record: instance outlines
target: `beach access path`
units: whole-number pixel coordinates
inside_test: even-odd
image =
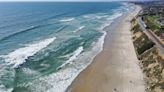
[[[118,23],[116,23],[117,26],[113,29],[106,28],[105,30],[110,30],[107,33],[104,43],[104,45],[103,49],[94,59],[92,63],[85,70],[81,72],[78,76],[73,82],[69,88],[68,86],[67,92],[145,92],[145,90],[143,76],[142,72],[139,66],[139,61],[137,58],[133,44],[132,39],[132,35],[130,31],[131,25],[130,21],[133,17],[137,15],[141,8],[137,6],[137,8],[132,12],[131,12],[124,18]]]

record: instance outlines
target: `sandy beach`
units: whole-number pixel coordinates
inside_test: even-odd
[[[130,21],[133,17],[137,15],[137,14],[141,8],[137,6],[135,10],[131,12],[126,16],[122,19],[121,19],[119,23],[114,23],[113,26],[116,26],[111,29],[109,28],[105,28],[106,31],[107,29],[107,35],[105,39],[103,50],[95,57],[91,65],[88,66],[85,70],[81,72],[68,89],[67,92],[145,92],[145,90],[142,71],[141,71],[138,62],[139,64],[134,48],[131,37],[130,27],[131,27]]]

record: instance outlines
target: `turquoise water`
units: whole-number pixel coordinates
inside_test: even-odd
[[[20,3],[0,3],[0,67],[0,92],[11,92],[9,91],[18,92],[64,92],[71,83],[79,73],[89,65],[96,54],[97,55],[102,49],[103,43],[106,33],[103,28],[111,24],[116,18],[120,17],[124,13],[128,11],[134,5],[119,3],[120,2],[100,3],[89,2],[87,3],[74,3],[76,2],[68,3],[51,3],[53,2],[47,3]]]

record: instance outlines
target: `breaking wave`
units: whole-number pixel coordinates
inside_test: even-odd
[[[0,57],[4,58],[5,62],[9,65],[13,65],[14,68],[18,68],[17,67],[27,61],[25,60],[28,59],[29,56],[32,56],[42,49],[46,47],[56,39],[56,37],[53,38],[51,38],[40,41],[36,43],[30,44],[29,44],[25,47],[20,48],[15,50],[7,55],[2,56]]]

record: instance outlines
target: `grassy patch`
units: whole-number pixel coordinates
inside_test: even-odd
[[[155,30],[156,29],[160,29],[161,27],[161,25],[155,21],[155,20],[159,18],[159,16],[153,15],[148,15],[144,16],[145,23],[152,29]]]

